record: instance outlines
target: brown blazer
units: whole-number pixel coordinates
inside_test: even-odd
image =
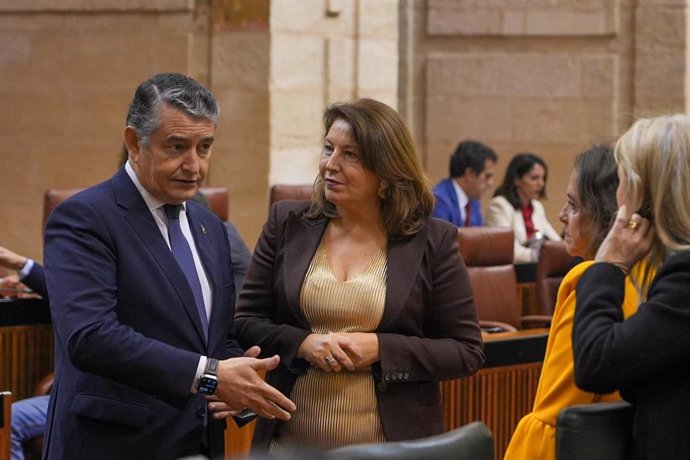
[[[387,287],[383,317],[376,331],[379,339],[380,362],[371,365],[382,426],[387,441],[410,440],[443,432],[442,408],[438,381],[471,375],[477,371],[484,361],[483,346],[472,292],[466,268],[458,252],[456,226],[431,217],[414,236],[388,243]],[[267,376],[268,382],[289,396],[297,376],[306,370],[309,364],[295,356],[300,344],[311,332],[300,306],[300,294],[304,277],[328,222],[327,218],[310,219],[303,215],[308,208],[307,201],[280,201],[273,206],[255,250],[236,309],[235,324],[238,340],[245,347],[259,344],[265,357],[278,353],[281,358],[281,365]],[[277,435],[280,425],[277,421],[260,420],[255,433],[254,446],[267,448],[273,436]]]

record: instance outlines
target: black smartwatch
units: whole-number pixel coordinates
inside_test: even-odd
[[[197,391],[202,394],[207,395],[212,395],[215,393],[218,383],[218,377],[217,377],[219,361],[216,359],[208,358],[207,361],[206,369],[200,377],[197,383]]]

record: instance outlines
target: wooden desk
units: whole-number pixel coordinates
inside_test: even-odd
[[[489,334],[484,337],[486,360],[485,366],[474,376],[462,379],[441,382],[441,389],[443,400],[445,429],[448,431],[474,421],[483,421],[492,431],[495,444],[495,459],[502,459],[513,432],[520,419],[532,409],[540,374],[548,336],[548,329],[533,329],[506,333]]]
[[[52,328],[48,303],[42,299],[22,299],[9,301],[2,299],[0,303],[0,389],[11,391],[15,400],[33,396],[36,384],[47,374],[53,370],[54,345]]]

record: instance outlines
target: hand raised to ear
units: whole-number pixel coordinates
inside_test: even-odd
[[[595,261],[612,263],[620,268],[627,274],[633,265],[649,253],[656,237],[654,228],[650,221],[635,213],[629,215],[626,205],[622,205],[618,211],[613,225],[596,254]]]

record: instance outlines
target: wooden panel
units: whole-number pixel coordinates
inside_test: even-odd
[[[239,429],[237,425],[231,418],[227,418],[227,427],[225,433],[225,458],[242,458],[249,455],[254,432],[256,424],[256,420]],[[265,371],[259,371],[259,375],[265,379],[266,374]]]
[[[232,419],[228,417],[227,422],[227,428],[225,432],[225,458],[233,458],[242,457],[248,455],[250,451],[252,439],[256,423],[256,421],[253,421],[242,428],[238,428]]]
[[[542,314],[539,309],[536,285],[536,282],[524,282],[522,283],[518,283],[518,294],[522,307],[522,315],[535,315]]]
[[[4,392],[0,392],[0,399],[2,400],[0,406],[0,460],[10,460],[11,440],[11,411],[12,393],[6,391]]]
[[[38,324],[23,326],[8,326],[0,327],[0,388],[10,390],[13,394],[15,399],[22,399],[33,395],[35,387],[44,376],[53,370],[54,342],[51,324]]]
[[[444,404],[444,422],[446,431],[462,426],[474,421],[483,421],[493,433],[496,460],[502,459],[515,429],[522,417],[531,411],[534,403],[548,335],[548,329],[533,329],[484,335],[486,360],[485,365],[476,375],[467,378],[441,382],[441,391]]]
[[[481,369],[476,375],[463,379],[441,382],[441,390],[443,399],[445,431],[448,431],[475,421],[484,421],[493,433],[495,446],[495,459],[502,459],[511,437],[520,419],[532,410],[542,365],[541,361],[530,363]],[[228,427],[226,431],[226,458],[249,454],[255,421],[240,430],[232,420],[228,419]]]
[[[441,388],[444,405],[444,414],[445,430],[448,431],[475,421],[483,421],[493,433],[495,446],[495,459],[502,459],[513,432],[521,418],[532,409],[542,365],[541,362],[482,369],[474,376],[463,379],[441,382]]]

